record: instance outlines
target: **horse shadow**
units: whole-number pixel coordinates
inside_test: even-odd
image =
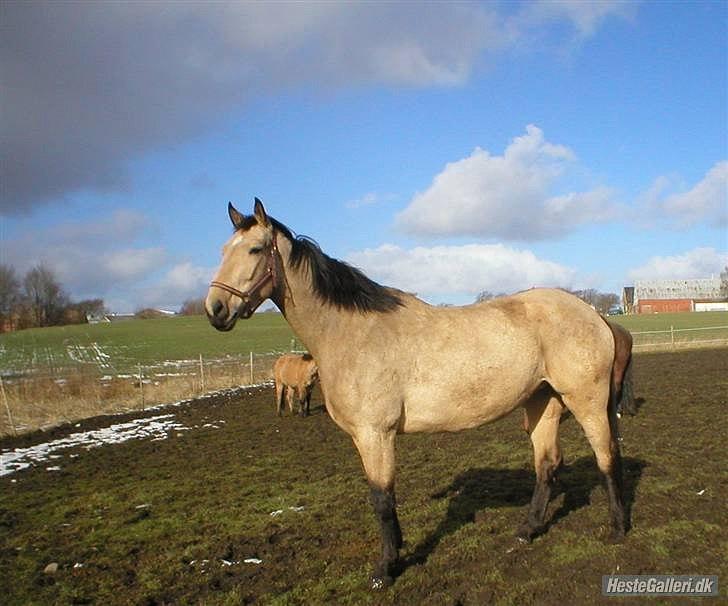
[[[531,470],[515,469],[475,468],[462,473],[446,488],[431,495],[433,499],[450,497],[446,515],[436,528],[401,561],[399,575],[411,566],[424,564],[440,542],[463,526],[480,520],[484,510],[507,506],[524,506],[523,515],[525,519],[535,483],[535,473]],[[593,456],[586,456],[562,467],[553,486],[550,503],[564,493],[564,499],[560,506],[549,514],[541,534],[547,532],[550,527],[573,512],[589,504],[591,491],[598,485],[603,485],[603,480]],[[623,490],[626,520],[628,529],[637,486],[647,464],[643,460],[623,456],[624,483]],[[517,527],[513,527],[514,541]]]

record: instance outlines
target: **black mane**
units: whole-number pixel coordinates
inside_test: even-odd
[[[295,236],[287,227],[269,216],[272,226],[293,244],[289,262],[293,269],[297,269],[306,264],[309,270],[314,292],[322,302],[330,304],[340,309],[346,309],[361,312],[389,312],[404,304],[396,290],[384,287],[367,277],[359,270],[341,261],[332,258],[325,254],[314,241],[304,236]]]

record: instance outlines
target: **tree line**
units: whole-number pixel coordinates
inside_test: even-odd
[[[105,310],[103,299],[91,299],[73,302],[67,294],[51,269],[41,263],[29,270],[20,278],[12,267],[0,263],[0,332],[37,327],[85,323],[88,315],[104,314]]]

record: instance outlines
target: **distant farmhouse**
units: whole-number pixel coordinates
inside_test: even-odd
[[[626,313],[655,313],[697,311],[728,311],[728,294],[722,286],[721,277],[672,280],[636,280],[634,286],[624,287],[622,297],[623,308]]]

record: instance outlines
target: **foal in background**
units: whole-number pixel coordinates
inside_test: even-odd
[[[276,408],[278,416],[282,416],[285,396],[290,412],[294,413],[293,404],[294,400],[298,401],[299,415],[306,417],[310,412],[310,404],[311,394],[315,383],[318,378],[318,367],[310,354],[297,355],[293,354],[285,354],[276,360],[274,367],[274,372],[276,399]]]

